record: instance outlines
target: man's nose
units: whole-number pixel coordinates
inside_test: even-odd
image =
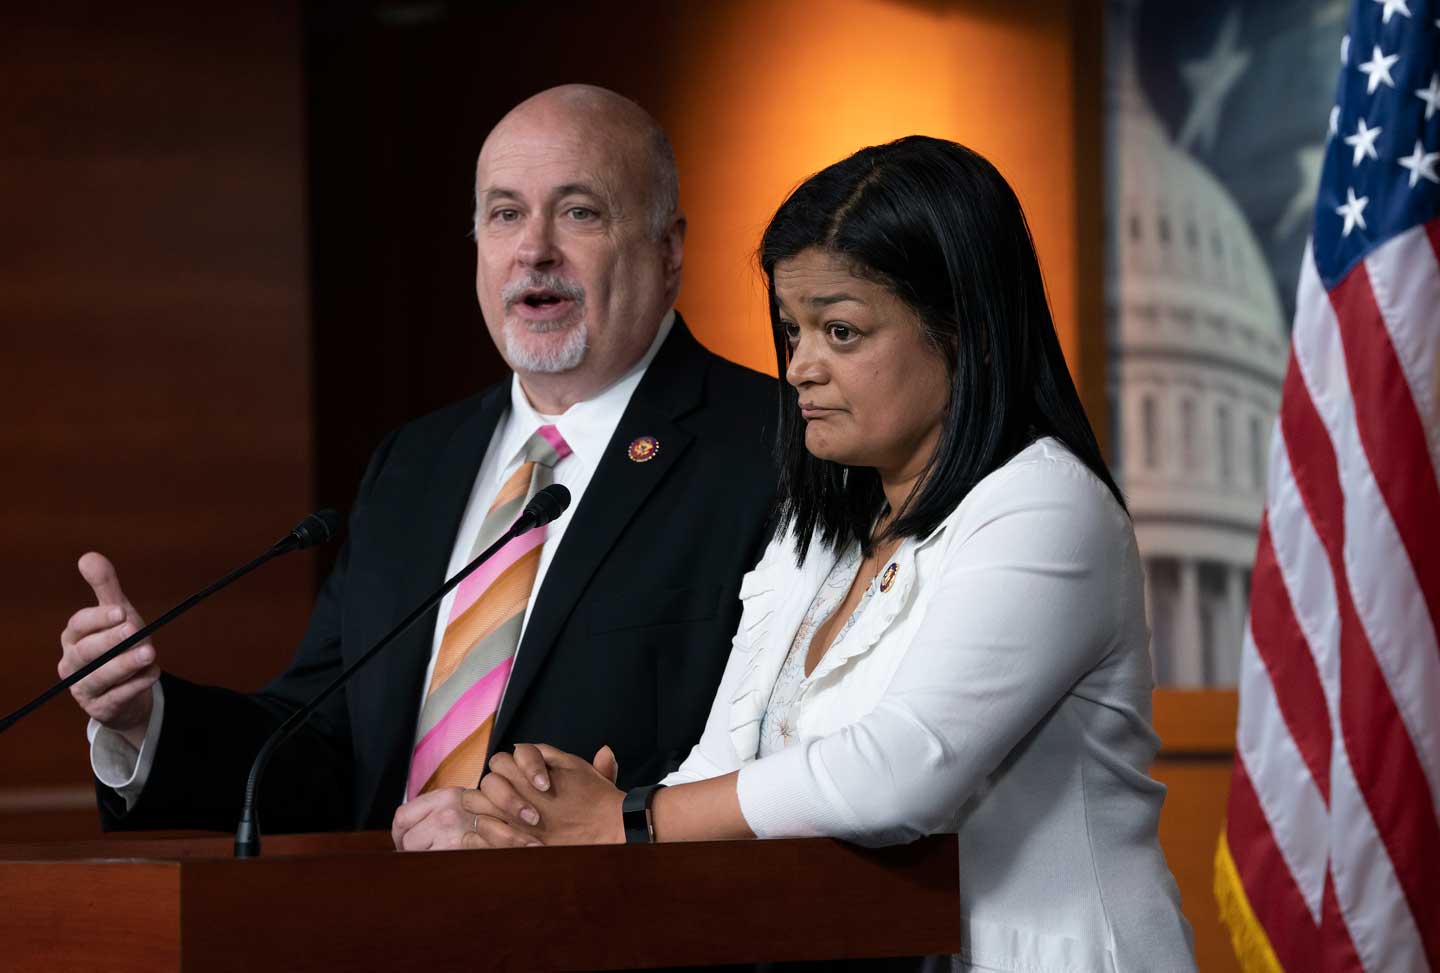
[[[533,219],[528,221],[522,233],[517,250],[517,259],[525,266],[535,268],[544,268],[551,267],[560,262],[561,256],[555,240],[552,227],[548,219]]]

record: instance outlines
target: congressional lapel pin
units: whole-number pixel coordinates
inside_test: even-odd
[[[627,451],[628,458],[634,463],[644,463],[650,461],[658,454],[660,447],[658,440],[652,436],[640,436],[630,442]]]
[[[885,570],[881,578],[880,589],[881,593],[887,593],[893,586],[896,575],[898,571],[898,563],[892,562]]]

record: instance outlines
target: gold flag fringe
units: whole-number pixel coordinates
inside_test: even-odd
[[[1263,928],[1254,914],[1228,847],[1223,826],[1215,855],[1214,889],[1222,923],[1227,927],[1240,968],[1247,973],[1283,973],[1283,969]]]

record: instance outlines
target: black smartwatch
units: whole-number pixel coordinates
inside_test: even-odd
[[[663,784],[653,784],[633,788],[627,792],[622,805],[622,817],[626,843],[653,843],[655,839],[651,809],[651,805],[655,792],[663,788]]]

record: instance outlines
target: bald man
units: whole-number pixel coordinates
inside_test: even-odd
[[[706,352],[673,309],[680,287],[686,225],[672,152],[662,130],[640,106],[606,89],[574,85],[544,91],[514,108],[488,135],[477,160],[475,197],[476,291],[489,333],[514,375],[500,385],[394,432],[375,452],[353,505],[346,546],[321,593],[291,667],[258,694],[197,685],[162,671],[155,644],[139,645],[76,686],[73,695],[87,714],[101,819],[107,828],[234,829],[248,766],[268,733],[502,531],[530,495],[551,481],[568,487],[573,504],[557,521],[509,546],[330,699],[275,756],[262,791],[260,817],[266,832],[390,828],[400,849],[457,848],[474,820],[460,810],[463,790],[475,788],[491,753],[536,740],[583,754],[611,747],[622,787],[660,778],[687,754],[701,730],[739,618],[739,581],[758,556],[776,478],[769,454],[775,383]],[[91,552],[79,564],[98,604],[77,611],[61,635],[61,675],[80,667],[143,625],[108,559]]]

